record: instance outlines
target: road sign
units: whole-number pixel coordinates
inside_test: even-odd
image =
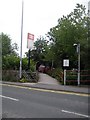
[[[69,59],[64,59],[63,62],[63,66],[65,67],[69,67]]]
[[[27,36],[27,48],[31,49],[32,47],[33,49],[34,39],[34,35],[30,33],[28,33]]]

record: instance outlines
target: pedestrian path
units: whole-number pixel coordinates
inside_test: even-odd
[[[39,79],[38,83],[47,84],[59,85],[59,82],[55,79],[46,74],[40,73],[39,74]]]

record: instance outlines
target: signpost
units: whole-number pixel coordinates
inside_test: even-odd
[[[27,48],[29,49],[33,48],[34,40],[34,35],[30,33],[28,33],[27,36]]]
[[[69,67],[69,59],[64,59],[63,62],[63,67]],[[66,69],[64,69],[64,85],[66,85]]]
[[[28,33],[27,36],[27,48],[29,49],[28,56],[28,70],[30,70],[30,51],[33,47],[34,41],[34,35],[30,33]]]
[[[69,59],[64,59],[63,62],[63,66],[65,67],[69,67]]]

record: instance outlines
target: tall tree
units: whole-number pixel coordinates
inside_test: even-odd
[[[11,40],[9,36],[3,33],[1,33],[0,36],[1,40],[0,41],[2,41],[2,56],[13,54],[16,55],[18,54],[14,51],[19,49],[18,48],[18,47],[16,43],[12,44],[11,45]]]
[[[31,57],[36,61],[44,60],[45,58],[45,56],[47,51],[48,45],[48,41],[43,37],[37,38],[37,41],[34,42],[34,50],[31,51]]]
[[[52,47],[53,49],[52,50],[55,54],[54,60],[59,64],[56,65],[61,65],[62,63],[62,59],[67,58],[71,59],[70,60],[70,63],[71,67],[75,67],[75,66],[77,62],[77,54],[75,54],[75,48],[73,46],[74,43],[80,43],[81,47],[81,62],[82,66],[84,66],[85,67],[87,62],[86,61],[87,57],[87,53],[86,52],[88,48],[88,40],[87,42],[88,37],[87,34],[88,30],[87,27],[88,29],[87,21],[88,19],[88,23],[89,25],[90,21],[88,18],[86,13],[85,12],[85,8],[86,10],[85,6],[78,4],[77,3],[76,7],[73,12],[72,11],[69,15],[65,16],[64,16],[58,20],[58,25],[50,29],[50,33],[49,31],[48,34],[50,38],[52,41],[53,47]]]
[[[3,33],[1,33],[0,36],[0,43],[2,43],[2,68],[5,69],[18,69],[19,67],[19,56],[18,58],[17,54],[15,50],[18,50],[18,47],[16,43],[12,44],[11,45],[11,40],[9,36]]]

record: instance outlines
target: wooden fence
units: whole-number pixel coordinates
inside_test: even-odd
[[[76,70],[67,70],[66,73],[66,84],[77,84],[77,83],[78,79],[77,81],[78,75],[78,71]],[[85,85],[90,85],[90,70],[81,70],[80,73],[80,84]]]

